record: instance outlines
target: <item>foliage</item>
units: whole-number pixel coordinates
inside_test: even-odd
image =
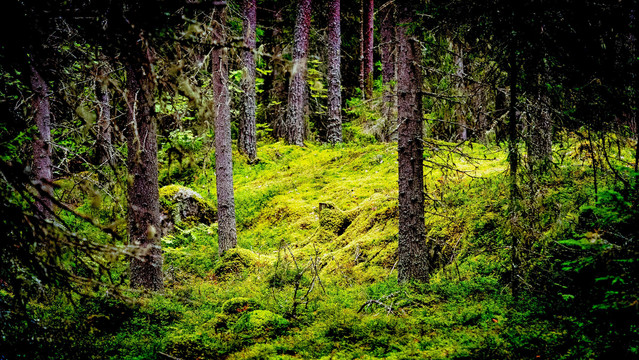
[[[427,225],[429,243],[443,254],[429,284],[396,284],[396,153],[392,145],[379,144],[332,146],[309,144],[304,148],[275,143],[259,147],[260,163],[253,166],[237,160],[235,170],[240,247],[226,252],[223,258],[217,256],[216,225],[184,225],[164,239],[166,294],[140,297],[126,303],[113,297],[88,298],[73,305],[63,299],[34,301],[28,308],[32,318],[41,319],[37,326],[12,327],[5,334],[13,338],[46,335],[32,354],[48,349],[53,354],[86,354],[86,358],[155,358],[161,353],[185,359],[228,357],[238,359],[282,357],[459,358],[591,358],[603,356],[631,357],[637,346],[636,311],[630,306],[636,298],[636,245],[622,242],[633,235],[634,208],[618,188],[601,189],[596,202],[588,202],[592,189],[589,174],[568,156],[562,166],[545,180],[547,192],[543,200],[529,203],[537,212],[535,227],[544,236],[534,239],[524,263],[530,292],[520,300],[513,299],[507,288],[509,276],[509,235],[513,228],[501,220],[508,215],[507,181],[501,177],[506,156],[497,149],[475,144],[458,153],[442,150],[451,144],[433,142],[426,155],[434,159],[456,163],[457,173],[433,165],[426,173],[428,194]],[[198,180],[189,185],[211,201],[205,182]],[[56,331],[70,334],[75,341],[57,341]],[[4,291],[2,299],[10,299],[13,293]],[[464,174],[483,177],[476,180]]]

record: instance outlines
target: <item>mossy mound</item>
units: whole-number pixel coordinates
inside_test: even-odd
[[[243,297],[235,297],[237,298],[232,298],[224,302],[222,306],[221,313],[217,314],[214,318],[207,322],[207,326],[217,331],[232,328],[238,319],[245,313],[257,310],[261,310],[264,308],[255,300]]]
[[[332,203],[320,203],[319,218],[320,229],[333,233],[337,235],[341,235],[352,222],[352,216],[347,216],[349,215],[338,208]]]
[[[238,297],[236,298],[232,298],[223,303],[222,308],[222,313],[226,315],[240,314],[244,312],[258,310],[262,309],[261,305],[254,300],[242,297]]]
[[[159,189],[159,198],[162,215],[162,230],[163,235],[170,233],[176,225],[188,226],[196,223],[211,224],[217,220],[217,212],[214,206],[195,191],[189,188],[179,185],[169,185]]]
[[[281,334],[285,331],[289,324],[288,320],[279,315],[267,310],[254,310],[243,314],[236,323],[233,329],[235,333],[246,339],[253,339],[265,337],[270,337]]]
[[[224,279],[231,275],[240,273],[247,269],[250,269],[254,267],[259,263],[257,255],[251,250],[239,248],[233,248],[226,251],[222,256],[220,260],[214,269],[214,272],[217,277]]]

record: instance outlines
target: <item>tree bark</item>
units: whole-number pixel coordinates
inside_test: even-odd
[[[421,96],[422,92],[422,77],[420,69],[421,51],[418,40],[414,33],[410,33],[408,25],[414,20],[416,8],[412,0],[396,1],[398,13],[398,25],[396,30],[398,42],[398,57],[404,60],[398,63],[398,105],[399,127],[398,152],[399,178],[399,196],[398,281],[403,282],[411,280],[428,281],[430,268],[429,259],[425,239],[424,205],[423,166],[423,145],[422,140],[423,126]]]
[[[340,14],[340,0],[329,0],[328,37],[328,112],[327,141],[332,144],[342,142],[341,96],[341,73],[340,60],[341,37]]]
[[[110,95],[108,85],[108,72],[103,63],[98,69],[95,92],[98,105],[98,115],[97,156],[97,160],[100,165],[113,164],[112,136],[111,119],[111,112]]]
[[[465,91],[465,81],[464,60],[463,47],[461,43],[458,43],[454,45],[455,47],[455,53],[456,81],[457,95],[463,95]],[[465,142],[468,138],[467,123],[465,114],[463,108],[464,104],[460,103],[456,105],[456,115],[458,126],[458,132],[457,130],[458,139]]]
[[[546,93],[543,74],[539,74],[537,82],[537,107],[535,116],[532,122],[528,142],[528,159],[532,172],[545,172],[552,158],[552,119],[549,107],[549,99]]]
[[[131,259],[130,265],[131,287],[136,288],[141,287],[148,290],[157,291],[163,290],[162,255],[160,247],[160,218],[158,185],[157,132],[154,98],[155,85],[151,62],[146,54],[132,54],[127,56],[126,70],[127,74],[127,164],[129,180],[128,185],[128,223],[129,243],[139,247],[140,255]],[[133,46],[130,51],[141,52],[145,50]]]
[[[274,11],[274,18],[275,22],[272,36],[274,45],[272,50],[273,55],[271,64],[272,74],[272,87],[269,93],[269,108],[272,115],[271,120],[271,125],[275,137],[279,139],[286,138],[286,126],[285,121],[286,109],[284,105],[286,100],[286,74],[282,51],[282,30],[283,24],[282,9],[277,6],[277,1]]]
[[[373,64],[374,28],[374,0],[362,0],[363,2],[362,24],[363,28],[362,36],[363,48],[362,64],[364,85],[363,92],[366,99],[372,98],[373,84]]]
[[[510,97],[509,113],[508,136],[508,154],[510,183],[511,217],[514,217],[518,207],[519,191],[517,183],[517,177],[519,156],[517,145],[518,142],[516,106],[517,102],[517,84],[518,70],[516,50],[516,43],[513,37],[509,51],[509,75]],[[519,270],[521,262],[519,254],[519,240],[517,235],[514,231],[512,235],[511,258],[511,284],[513,296],[517,297],[519,288]],[[516,17],[513,9],[513,29],[515,29],[515,22]]]
[[[233,181],[232,147],[230,113],[230,99],[228,89],[228,48],[216,46],[211,52],[213,93],[216,102],[214,111],[215,121],[216,177],[218,212],[218,233],[219,255],[236,246],[237,242]],[[213,40],[215,44],[224,44],[226,40],[226,2],[220,2],[221,4],[215,6],[213,17],[214,21]]]
[[[397,107],[396,84],[396,57],[397,53],[396,48],[395,25],[396,21],[395,10],[395,5],[393,1],[390,1],[380,8],[380,19],[381,23],[380,27],[381,41],[380,46],[382,69],[383,95],[383,113],[385,124],[381,140],[385,142],[393,140],[393,134],[395,134],[397,126]]]
[[[257,159],[256,142],[256,92],[255,88],[256,78],[255,49],[256,51],[256,0],[244,0],[244,8],[243,33],[245,49],[242,50],[242,60],[243,74],[241,83],[242,93],[242,105],[239,124],[239,137],[238,144],[239,151],[246,155],[251,163]]]
[[[298,11],[295,29],[293,50],[293,54],[290,85],[289,88],[286,139],[288,143],[300,146],[304,146],[304,111],[308,96],[306,82],[310,21],[311,23],[311,0],[300,0],[298,3]]]
[[[42,217],[49,220],[52,216],[51,209],[52,203],[50,195],[52,194],[51,184],[52,180],[52,163],[51,156],[52,152],[51,135],[51,125],[50,121],[51,117],[48,85],[36,67],[33,63],[30,67],[30,83],[33,94],[31,106],[32,104],[36,126],[38,130],[33,145],[33,154],[32,175],[36,185],[40,185],[44,192],[50,194],[40,196],[36,203],[36,207]]]

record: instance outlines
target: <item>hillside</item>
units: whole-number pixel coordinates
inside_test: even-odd
[[[637,322],[628,323],[624,316],[637,313],[625,302],[637,294],[629,285],[635,282],[636,276],[597,263],[613,261],[633,270],[632,252],[611,251],[605,230],[585,228],[596,226],[596,219],[583,215],[593,202],[591,181],[576,146],[556,150],[557,163],[551,173],[534,186],[522,186],[522,192],[535,188],[536,196],[521,202],[521,213],[527,212],[529,217],[511,220],[504,149],[476,144],[457,145],[434,141],[426,151],[427,239],[431,254],[435,254],[430,283],[397,285],[397,152],[394,144],[309,145],[301,147],[272,143],[258,147],[259,164],[250,165],[240,156],[235,156],[234,171],[239,247],[218,258],[216,224],[180,223],[174,233],[162,239],[167,290],[162,294],[131,293],[123,300],[96,288],[99,297],[77,298],[74,306],[61,298],[48,304],[33,302],[31,310],[40,320],[41,335],[36,345],[61,357],[131,359],[394,358],[475,358],[594,358],[619,351],[618,344],[637,350]],[[171,179],[191,174],[178,182],[201,193],[208,202],[215,204],[214,173],[201,161],[172,164]],[[522,256],[524,295],[513,299],[510,289],[511,234],[517,232],[527,252]],[[603,270],[620,281],[621,287],[601,278]],[[603,329],[597,325],[603,315],[615,325]],[[168,165],[161,167],[161,178],[168,184]],[[210,156],[204,149],[195,158]],[[605,198],[602,194],[599,206],[606,208]],[[127,271],[124,263],[115,273]]]

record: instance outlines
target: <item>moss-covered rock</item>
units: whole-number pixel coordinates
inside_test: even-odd
[[[171,232],[177,224],[186,225],[196,223],[211,224],[217,220],[217,212],[214,206],[198,193],[191,189],[180,185],[169,185],[159,189],[159,197],[162,215],[162,234],[165,235]]]
[[[253,268],[258,262],[257,255],[253,252],[251,250],[239,248],[233,248],[226,251],[222,256],[220,260],[216,265],[214,269],[215,275],[221,278],[224,278],[230,275],[239,273],[247,269]]]
[[[233,329],[234,332],[247,339],[252,339],[276,336],[284,332],[289,324],[288,320],[279,315],[267,310],[256,310],[244,313],[236,323]]]

